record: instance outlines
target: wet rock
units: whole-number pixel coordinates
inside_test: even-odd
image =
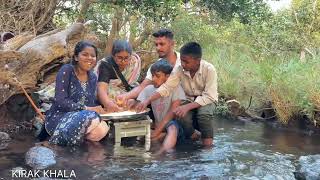
[[[8,145],[11,139],[9,135],[8,134],[4,132],[0,132],[0,150],[5,149]]]
[[[10,136],[8,134],[4,132],[0,132],[0,141],[10,140]]]
[[[299,159],[299,163],[301,167],[299,173],[301,175],[307,180],[319,180],[320,178],[320,155],[310,155],[308,156],[301,156]]]
[[[55,83],[52,83],[50,84],[45,83],[41,85],[40,90],[36,92],[39,96],[39,100],[40,99],[42,103],[41,102],[40,108],[42,112],[45,112],[51,108],[55,93]]]
[[[246,113],[246,109],[242,106],[241,106],[240,102],[234,99],[226,101],[226,106],[227,104],[228,109],[231,114],[232,117],[237,119],[245,122],[251,119],[248,118],[260,118],[255,116],[254,116],[250,114],[249,115],[247,111]]]
[[[238,116],[242,114],[243,110],[242,108],[241,110],[241,107],[240,102],[234,99],[226,101],[227,106],[229,110],[234,116]]]
[[[56,156],[54,152],[50,149],[46,147],[40,146],[36,146],[29,149],[30,150],[26,153],[25,160],[26,164],[35,169],[43,169],[55,164],[56,162],[55,158]]]

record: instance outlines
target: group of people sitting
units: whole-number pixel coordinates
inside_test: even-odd
[[[147,75],[140,84],[136,83],[139,76],[141,65],[139,57],[132,52],[132,46],[125,40],[116,40],[113,44],[111,55],[97,63],[97,48],[89,42],[81,41],[76,45],[72,62],[61,67],[56,78],[55,96],[53,104],[46,114],[45,127],[50,137],[49,143],[64,145],[74,145],[82,143],[84,140],[99,141],[106,136],[109,130],[108,124],[100,118],[100,114],[108,112],[117,112],[129,109],[139,112],[151,105],[154,116],[155,128],[152,132],[152,140],[159,140],[163,141],[160,152],[164,152],[172,150],[178,142],[182,142],[187,139],[195,140],[201,137],[203,146],[213,146],[213,113],[214,103],[218,100],[217,85],[217,74],[213,65],[203,60],[201,46],[195,42],[190,42],[182,46],[179,53],[174,50],[175,44],[172,31],[168,29],[161,29],[153,34],[155,45],[159,58],[148,70]]]

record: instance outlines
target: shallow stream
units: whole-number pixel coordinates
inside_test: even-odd
[[[124,146],[118,147],[113,146],[112,142],[105,141],[100,144],[88,143],[81,147],[69,148],[59,148],[55,149],[57,163],[47,169],[65,170],[67,174],[74,170],[77,179],[295,179],[294,171],[295,173],[300,166],[298,160],[300,156],[320,154],[320,136],[315,135],[309,136],[304,133],[296,131],[280,130],[264,123],[246,122],[241,122],[221,119],[215,121],[215,133],[214,140],[215,146],[211,149],[203,149],[199,143],[191,143],[178,146],[175,152],[161,156],[157,156],[152,152],[146,152],[142,143],[130,139]],[[31,133],[22,132],[14,137],[6,149],[0,151],[0,179],[12,179],[12,169],[32,169],[25,164],[25,153],[34,145],[36,141]]]

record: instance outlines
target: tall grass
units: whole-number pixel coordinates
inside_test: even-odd
[[[181,16],[177,17],[172,27],[175,33],[175,37],[180,45],[189,41],[197,41],[203,46],[204,58],[213,63],[217,70],[218,76],[218,89],[220,97],[235,98],[240,101],[242,105],[246,107],[249,103],[250,96],[252,101],[250,110],[257,112],[266,106],[271,104],[275,110],[279,120],[285,124],[294,118],[296,114],[308,116],[310,120],[316,124],[320,124],[320,55],[311,59],[307,59],[306,63],[299,62],[299,54],[296,52],[299,47],[295,37],[299,34],[292,34],[292,29],[287,28],[292,26],[283,26],[283,20],[288,20],[287,17],[280,15],[271,20],[267,22],[246,25],[235,19],[233,21],[221,23],[212,23],[211,19],[208,19],[202,16],[194,16],[180,12]]]
[[[315,118],[315,112],[320,111],[320,77],[319,73],[320,63],[320,56],[313,59],[308,59],[306,63],[302,63],[292,55],[290,59],[288,56],[264,57],[257,57],[254,51],[248,47],[236,45],[238,46],[224,46],[217,48],[205,48],[205,58],[214,64],[218,73],[218,87],[220,96],[237,98],[243,105],[250,103],[248,101],[252,95],[253,100],[252,109],[259,108],[270,101],[277,114],[278,119],[282,122],[286,124],[297,114],[304,114],[310,117],[313,122],[319,124],[320,121]]]

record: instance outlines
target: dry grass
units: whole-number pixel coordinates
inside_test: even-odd
[[[273,89],[270,90],[271,100],[272,104],[276,112],[278,118],[282,123],[287,124],[294,114],[298,112],[299,109],[298,108],[294,103],[290,101],[285,98],[285,95],[278,93],[280,92]]]
[[[315,126],[319,126],[320,124],[320,91],[318,90],[312,90],[310,93],[309,97],[311,102],[312,103],[314,107],[312,121],[313,119],[313,123]]]
[[[314,91],[313,90],[310,94],[310,100],[313,104],[318,112],[319,110],[320,112],[320,92]]]

